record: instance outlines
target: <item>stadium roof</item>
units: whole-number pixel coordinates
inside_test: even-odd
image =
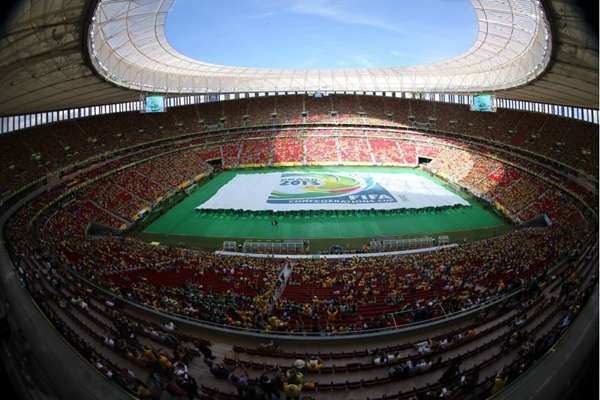
[[[23,2],[0,41],[0,114],[24,113],[132,100],[138,97],[138,90],[173,93],[258,92],[322,90],[327,91],[392,91],[461,93],[499,90],[502,97],[598,108],[598,38],[586,26],[579,10],[564,0],[553,0],[542,5],[538,0],[471,0],[479,21],[479,34],[473,46],[466,53],[435,64],[396,68],[311,70],[245,68],[210,64],[181,55],[166,40],[164,31],[166,16],[174,0],[91,0],[48,0],[43,2],[28,0]]]
[[[137,90],[174,93],[255,92],[337,90],[362,91],[461,92],[492,91],[522,85],[536,78],[545,68],[549,62],[551,50],[550,30],[542,8],[537,1],[525,0],[502,1],[494,0],[474,0],[473,4],[479,23],[479,31],[476,41],[466,53],[435,64],[398,68],[330,69],[282,69],[248,68],[210,64],[192,59],[176,51],[168,42],[165,35],[166,18],[174,0],[149,0],[141,3],[122,0],[101,0],[93,18],[89,44],[91,59],[98,72],[108,80],[118,85]]]

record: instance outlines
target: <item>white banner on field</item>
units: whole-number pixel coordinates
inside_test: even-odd
[[[346,173],[289,171],[281,172],[246,174],[239,174],[221,188],[207,201],[196,209],[231,209],[257,211],[262,210],[284,211],[307,210],[392,209],[412,209],[460,205],[469,206],[468,202],[464,199],[425,177],[413,174],[375,173]]]

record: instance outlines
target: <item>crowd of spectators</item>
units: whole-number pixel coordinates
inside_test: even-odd
[[[239,399],[295,398],[309,396],[321,385],[325,391],[328,385],[316,383],[316,377],[333,369],[316,354],[297,359],[287,367],[261,365],[258,373],[252,371],[253,366],[245,362],[218,358],[213,354],[210,343],[200,338],[180,333],[177,325],[170,320],[160,324],[136,317],[121,303],[86,286],[50,258],[35,256],[35,260],[21,265],[25,284],[57,330],[103,375],[139,398],[157,399],[165,392],[175,397],[230,398],[226,392],[207,388],[207,376],[199,383],[190,368],[195,359],[202,359],[214,379],[227,384]],[[391,383],[442,369],[435,384],[414,387],[416,399],[432,399],[479,393],[481,398],[498,393],[544,355],[573,321],[592,292],[597,281],[597,275],[590,277],[573,265],[563,270],[558,281],[549,277],[529,282],[522,295],[494,312],[481,314],[473,325],[415,342],[408,348],[402,343],[395,351],[391,348],[374,348],[369,351],[373,361],[364,368],[388,368],[388,378],[378,384]],[[485,365],[500,361],[502,356],[516,352],[517,356],[511,363],[503,363],[491,380],[480,373]],[[478,341],[482,344],[461,356],[448,358],[445,353],[464,344]],[[495,345],[499,351],[486,361],[472,365],[466,359],[485,352]],[[555,296],[542,295],[540,284],[551,284],[559,281],[558,288],[550,291]],[[486,332],[500,329],[507,331],[490,342],[485,342]],[[261,346],[263,354],[280,351],[274,342]],[[363,385],[346,381],[342,386],[350,391]],[[339,370],[347,370],[351,366],[338,366]],[[539,313],[547,315],[538,323]],[[504,318],[505,313],[514,313],[512,317]],[[484,329],[493,320],[495,325]],[[331,383],[332,391],[337,384]]]
[[[372,163],[371,153],[369,150],[369,146],[367,139],[361,138],[340,137],[338,140],[340,152],[340,158],[343,163],[351,162],[368,163]]]
[[[223,258],[200,252],[145,244],[132,239],[98,238],[92,240],[68,241],[62,239],[55,226],[48,226],[55,236],[45,240],[51,251],[60,261],[121,296],[167,312],[180,314],[219,324],[270,331],[315,332],[344,332],[392,327],[439,316],[443,312],[455,312],[472,307],[524,286],[533,277],[542,274],[558,260],[569,255],[577,240],[562,229],[533,229],[514,232],[505,236],[462,246],[458,249],[394,258],[353,259],[345,262],[305,261],[296,263],[280,297],[274,296],[282,282],[281,273],[286,261]]]
[[[333,163],[340,164],[337,141],[337,138],[333,137],[308,136],[305,140],[305,150],[307,163]]]
[[[276,136],[273,141],[273,153],[272,160],[273,164],[296,163],[304,163],[304,142],[302,139],[294,137],[288,137]]]
[[[376,163],[387,164],[404,164],[404,156],[401,152],[395,140],[385,139],[368,139],[372,153]]]
[[[252,398],[259,391],[277,398],[280,392],[293,399],[311,387],[304,374],[321,372],[325,364],[316,356],[283,371],[272,370],[256,379],[242,366],[229,366],[214,359],[205,343],[191,343],[180,335],[173,321],[158,325],[139,321],[121,312],[112,297],[104,299],[102,308],[112,327],[93,314],[99,310],[97,293],[63,277],[65,273],[91,280],[118,297],[139,302],[155,309],[229,327],[257,329],[265,332],[329,334],[392,328],[475,307],[521,289],[530,291],[549,280],[548,270],[558,262],[574,255],[591,237],[587,223],[573,225],[573,221],[586,222],[571,198],[526,172],[478,152],[446,146],[456,142],[430,140],[417,135],[396,135],[395,139],[349,138],[357,132],[329,137],[326,131],[312,137],[301,131],[268,141],[242,141],[239,136],[229,138],[234,142],[188,149],[162,156],[152,150],[104,165],[95,172],[97,176],[133,162],[133,166],[101,179],[53,204],[54,200],[73,187],[95,177],[92,171],[45,192],[23,207],[11,219],[6,230],[11,252],[26,275],[26,284],[52,323],[98,370],[138,396],[151,398],[163,389],[177,396],[197,396],[199,388],[188,368],[190,361],[202,355],[213,376],[231,383],[241,398]],[[176,190],[184,182],[211,171],[205,161],[222,157],[226,166],[236,166],[248,154],[264,164],[271,147],[273,160],[301,162],[306,153],[313,161],[365,159],[365,143],[379,163],[384,158],[400,163],[416,162],[416,154],[431,157],[430,170],[472,192],[495,201],[523,221],[545,212],[558,222],[551,227],[519,230],[499,237],[433,253],[401,257],[357,258],[342,262],[302,261],[291,265],[286,261],[224,258],[203,252],[147,244],[136,240],[113,237],[90,237],[86,233],[91,222],[117,230],[134,218],[135,213]],[[519,348],[519,362],[499,371],[490,390],[493,394],[514,379],[549,348],[571,323],[591,290],[574,271],[562,277],[562,285],[555,303],[561,313],[559,322],[539,339],[525,335],[526,318],[516,318],[509,334],[503,337],[505,349]],[[417,358],[404,361],[390,370],[391,377],[400,378],[443,366],[429,356],[462,338],[449,337],[415,343]],[[441,386],[430,396],[447,397],[480,384],[476,369],[462,371],[459,364],[448,364],[440,380]],[[147,371],[151,379],[144,381],[95,349],[101,346]],[[373,365],[389,365],[397,353],[377,352],[373,354]],[[33,255],[42,255],[41,270],[30,270],[22,261]],[[146,346],[142,336],[163,344],[169,351]],[[86,326],[89,319],[104,329],[103,335]],[[291,267],[292,274],[284,281],[281,271]],[[361,111],[370,109],[356,99]]]
[[[449,147],[444,149],[427,165],[427,169],[447,180],[460,186],[491,203],[496,205],[515,220],[524,222],[532,218],[545,213],[557,220],[567,221],[571,218],[582,220],[582,215],[576,211],[564,195],[554,189],[550,189],[547,183],[532,175],[519,170],[498,160],[465,150]]]
[[[272,148],[273,140],[259,140],[251,141],[250,140],[242,142],[242,148],[240,154],[240,165],[267,165],[271,160]]]
[[[500,109],[497,113],[472,113],[467,106],[414,100],[369,96],[337,95],[318,98],[303,96],[289,96],[246,99],[176,107],[163,114],[120,113],[107,116],[97,116],[60,122],[2,135],[0,142],[3,151],[0,157],[0,187],[2,196],[47,174],[72,164],[126,147],[186,134],[199,133],[213,129],[280,124],[315,123],[341,123],[383,126],[415,126],[415,122],[426,124],[431,128],[475,136],[521,147],[560,161],[593,175],[598,176],[598,151],[597,128],[592,124],[551,115]],[[332,111],[338,112],[337,116],[332,116]]]
[[[443,145],[415,134],[397,135],[395,139],[370,139],[340,135],[328,138],[327,131],[319,131],[320,135],[303,137],[301,132],[291,132],[289,137],[196,147],[157,156],[95,182],[61,201],[62,206],[46,214],[41,235],[45,250],[81,273],[101,282],[116,293],[169,312],[182,314],[220,324],[273,331],[343,332],[390,327],[434,317],[442,310],[456,311],[473,306],[520,286],[531,277],[544,271],[577,240],[564,225],[572,218],[584,219],[574,203],[558,191],[548,188],[533,176],[482,154],[453,146],[447,141]],[[354,260],[333,265],[317,262],[303,262],[294,266],[291,278],[280,296],[273,296],[280,281],[277,277],[284,265],[275,261],[264,263],[217,259],[190,251],[146,244],[131,239],[105,238],[88,239],[86,233],[90,224],[94,223],[117,230],[129,225],[140,211],[152,207],[152,199],[165,197],[174,192],[182,183],[211,170],[203,159],[220,155],[236,166],[245,147],[249,154],[259,154],[263,163],[272,144],[275,152],[280,143],[297,143],[297,152],[302,142],[312,160],[330,161],[338,157],[340,149],[356,149],[367,143],[376,159],[383,159],[382,154],[396,154],[393,159],[400,163],[406,162],[408,152],[433,157],[427,168],[440,176],[484,198],[496,202],[512,215],[525,218],[547,212],[554,218],[565,223],[552,228],[514,232],[505,237],[463,246],[459,250],[395,259]],[[22,209],[23,219],[31,218],[45,205],[46,201]],[[282,155],[281,160],[298,159],[298,154]],[[240,135],[229,138],[239,141]]]

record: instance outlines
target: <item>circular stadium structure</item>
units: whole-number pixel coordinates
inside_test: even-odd
[[[2,359],[17,398],[68,399],[123,398],[288,399],[563,399],[578,395],[582,373],[598,363],[598,63],[597,26],[588,26],[582,9],[569,1],[472,0],[479,27],[476,41],[466,53],[433,64],[393,68],[337,69],[264,69],[210,64],[179,54],[165,38],[165,22],[174,0],[29,1],[20,2],[5,21],[0,39],[0,100],[0,272],[2,279]]]
[[[308,90],[351,91],[471,92],[507,89],[526,84],[535,79],[544,71],[550,60],[552,42],[549,24],[540,1],[472,1],[480,28],[477,37],[469,50],[463,54],[434,64],[399,68],[307,70],[263,69],[216,65],[194,60],[181,54],[171,47],[165,36],[166,18],[173,0],[159,0],[140,3],[104,0],[99,2],[92,18],[88,47],[93,65],[100,74],[110,82],[130,89],[171,93],[258,92],[304,91]]]

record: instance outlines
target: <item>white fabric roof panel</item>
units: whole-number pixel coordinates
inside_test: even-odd
[[[98,72],[112,83],[130,89],[172,93],[332,90],[365,91],[466,92],[501,90],[525,84],[540,75],[549,63],[551,52],[551,37],[548,22],[539,0],[471,0],[479,21],[479,34],[473,46],[462,55],[433,64],[401,68],[304,70],[251,68],[211,64],[191,59],[172,48],[165,37],[165,20],[174,0],[101,0],[97,5],[90,30],[89,45],[91,59]]]
[[[200,93],[206,92],[265,91],[276,92],[313,90],[378,91],[424,91],[463,92],[504,88],[497,93],[500,97],[598,108],[598,36],[585,23],[581,11],[568,0],[546,0],[543,5],[530,0],[472,1],[479,21],[479,33],[471,49],[462,55],[440,63],[402,68],[350,69],[318,71],[302,70],[255,69],[214,65],[191,59],[172,50],[164,35],[164,20],[173,1],[139,0],[105,1],[101,4],[104,16],[92,41],[87,34],[91,18],[98,5],[97,0],[22,0],[22,4],[0,35],[0,115],[18,114],[128,101],[140,98],[138,91],[125,89],[137,81],[146,90],[164,90]],[[107,69],[103,70],[98,61],[93,67],[87,50],[93,44],[95,54]],[[131,39],[123,29],[136,34]],[[551,61],[547,62],[541,56],[549,55]],[[132,64],[132,60],[141,61],[142,65]],[[547,29],[549,38],[542,34]]]

